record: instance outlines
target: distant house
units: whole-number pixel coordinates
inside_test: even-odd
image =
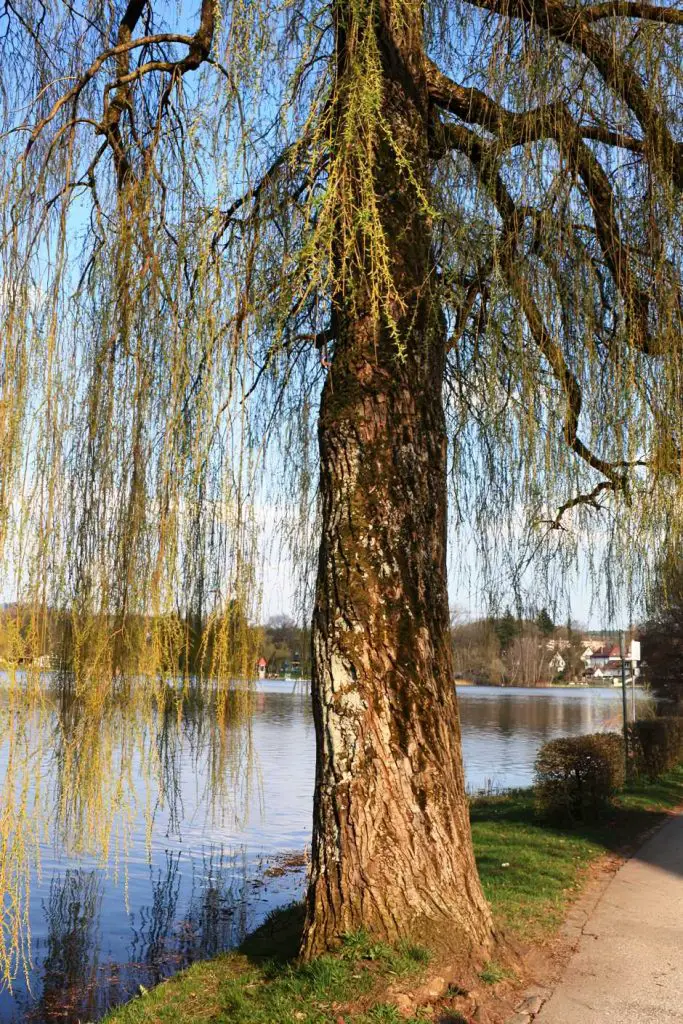
[[[266,678],[267,662],[263,656],[259,658],[257,665],[258,669],[258,678],[262,680]]]
[[[594,678],[617,679],[621,679],[622,669],[621,657],[609,659],[597,667],[594,672]],[[627,673],[630,677],[630,671],[627,667]]]
[[[591,668],[591,660],[593,653],[593,648],[590,646],[586,646],[583,651],[581,655],[581,659],[587,669]]]
[[[605,666],[612,660],[621,658],[619,645],[607,644],[594,651],[591,660],[591,664],[596,668]]]
[[[566,666],[566,662],[558,650],[550,660],[548,664],[553,676],[557,676],[563,672]]]
[[[608,643],[596,647],[587,644],[582,655],[582,660],[585,666],[584,678],[606,679],[617,681],[621,679],[622,671],[621,649],[619,644]],[[628,679],[637,678],[640,673],[640,642],[631,639],[625,649],[626,675]]]

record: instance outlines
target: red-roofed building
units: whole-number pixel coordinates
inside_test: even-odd
[[[621,652],[619,644],[608,643],[592,650],[588,645],[581,656],[586,668],[584,677],[601,678],[616,680],[621,680]],[[637,641],[630,640],[627,644],[625,651],[626,674],[629,679],[633,673],[636,678],[639,674],[640,646]]]

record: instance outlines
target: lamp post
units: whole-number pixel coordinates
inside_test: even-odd
[[[625,635],[623,630],[620,635],[621,672],[622,682],[622,698],[623,720],[624,749],[625,765],[626,774],[628,775],[629,768],[628,749],[628,722],[627,703],[626,680],[625,653]]]
[[[630,643],[631,677],[632,716],[632,721],[636,722],[636,707],[635,680],[639,672],[638,665],[641,659],[641,645],[639,640],[632,639]]]

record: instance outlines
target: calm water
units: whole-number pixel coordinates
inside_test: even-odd
[[[132,815],[129,849],[113,868],[88,857],[68,857],[59,838],[47,835],[41,843],[41,872],[32,878],[29,911],[33,963],[28,980],[19,977],[12,992],[0,992],[0,1022],[93,1021],[112,1005],[193,961],[234,945],[272,909],[303,893],[305,867],[282,856],[304,850],[309,841],[314,767],[314,735],[308,695],[285,682],[260,683],[249,736],[239,740],[237,760],[241,766],[218,799],[210,799],[215,771],[211,744],[204,741],[210,730],[200,714],[190,715],[163,750],[163,759],[173,764],[178,784],[170,799],[157,806],[142,778],[132,778],[138,803]],[[503,690],[492,688],[464,688],[459,691],[467,783],[472,790],[490,786],[509,787],[530,784],[535,752],[548,738],[620,727],[620,690],[608,689]],[[48,758],[41,767],[48,784],[55,763]],[[0,780],[6,769],[6,750],[0,742]]]

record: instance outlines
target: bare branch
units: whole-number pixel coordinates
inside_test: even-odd
[[[542,521],[553,530],[558,530],[563,529],[562,520],[565,514],[572,509],[581,506],[587,506],[599,511],[603,510],[604,506],[597,500],[600,495],[607,491],[614,491],[618,490],[616,484],[610,480],[603,480],[598,483],[590,492],[578,495],[562,504],[559,508],[554,519],[549,521]]]
[[[481,90],[470,87],[463,87],[446,75],[431,61],[426,60],[426,70],[431,100],[437,106],[454,114],[469,124],[476,124],[495,135],[495,141],[499,151],[545,139],[560,140],[567,115],[571,116],[563,102],[549,103],[525,112],[511,111],[490,98]],[[624,133],[618,132],[606,125],[595,124],[587,125],[572,122],[582,137],[642,154],[644,147],[643,141]]]
[[[612,463],[595,454],[579,436],[578,430],[583,401],[581,387],[575,375],[571,370],[559,345],[550,335],[521,267],[521,256],[517,243],[524,215],[516,206],[498,171],[496,160],[489,147],[470,133],[471,137],[466,143],[464,150],[473,162],[481,182],[493,197],[503,221],[502,241],[498,253],[499,264],[513,293],[516,297],[523,312],[534,342],[549,364],[556,379],[564,391],[566,404],[564,427],[564,437],[569,447],[589,466],[607,478],[615,489],[626,490],[627,480],[624,471],[627,467],[622,463]]]
[[[46,116],[39,121],[32,131],[26,150],[27,154],[47,125],[55,118],[62,108],[72,101],[77,99],[87,84],[96,76],[107,60],[129,52],[134,49],[162,43],[175,43],[191,45],[193,36],[170,33],[161,33],[138,38],[103,51],[91,64],[79,78],[72,88],[60,96]]]
[[[612,39],[593,31],[589,19],[585,18],[581,8],[566,5],[556,0],[470,0],[474,5],[504,17],[518,18],[541,29],[560,41],[569,45],[589,59],[605,82],[625,103],[640,123],[648,139],[650,151],[678,189],[683,189],[683,145],[673,139],[665,114],[657,110],[642,80],[637,68],[621,53],[616,50]]]

